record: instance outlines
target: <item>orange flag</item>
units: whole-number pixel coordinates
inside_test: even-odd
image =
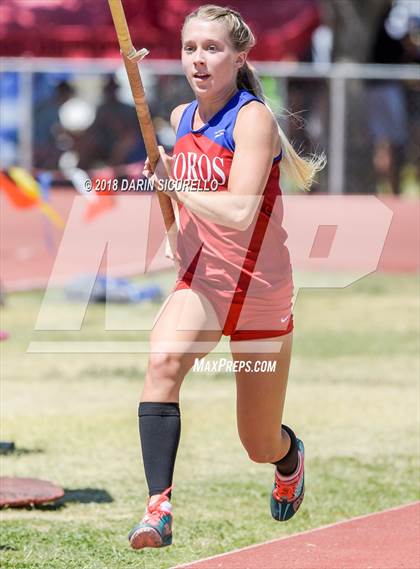
[[[25,192],[4,172],[0,171],[0,188],[7,196],[14,206],[20,209],[23,209],[40,205],[40,198],[34,195],[30,195]]]
[[[42,199],[41,190],[39,184],[31,174],[21,167],[16,166],[12,166],[0,181],[1,186],[7,188],[6,192],[16,206],[22,208],[27,207],[36,206],[41,210],[43,214],[47,216],[53,224],[60,228],[64,227],[65,223],[59,214],[46,202]],[[14,183],[15,189],[13,188]]]

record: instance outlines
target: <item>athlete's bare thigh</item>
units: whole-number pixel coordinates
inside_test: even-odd
[[[215,312],[211,304],[204,295],[191,289],[182,289],[174,292],[166,299],[154,321],[150,339],[151,347],[155,351],[161,350],[166,351],[186,353],[190,351],[195,354],[199,353],[206,354],[213,349],[220,339],[222,332]]]
[[[201,294],[190,289],[184,289],[173,292],[168,298],[162,307],[154,323],[150,339],[150,353],[144,387],[141,397],[141,401],[178,401],[179,393],[184,378],[193,365],[196,358],[201,358],[208,354],[218,343],[222,334],[218,320],[213,308],[208,300]]]

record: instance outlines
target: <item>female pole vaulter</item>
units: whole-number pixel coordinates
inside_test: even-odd
[[[237,422],[240,439],[250,458],[258,463],[275,465],[274,483],[270,496],[272,517],[279,521],[288,520],[296,513],[304,497],[304,445],[289,426],[281,424],[291,355],[293,328],[292,304],[293,286],[289,254],[284,244],[287,235],[282,226],[282,204],[279,178],[282,167],[302,189],[309,189],[315,174],[323,165],[323,158],[302,159],[293,149],[264,101],[261,85],[246,58],[255,41],[251,31],[237,11],[207,4],[187,16],[182,31],[182,61],[184,72],[195,95],[194,102],[176,107],[170,118],[177,135],[173,156],[169,157],[161,148],[161,163],[153,172],[147,162],[144,174],[153,179],[157,188],[170,196],[177,205],[179,212],[176,258],[179,268],[176,284],[157,317],[151,334],[149,363],[138,411],[141,446],[149,494],[145,515],[129,534],[130,545],[135,549],[166,546],[172,543],[172,506],[170,502],[174,469],[181,429],[179,395],[183,379],[194,363],[212,350],[223,335],[229,336],[237,388]],[[274,361],[276,371],[261,371],[263,361]],[[170,182],[179,184],[178,191],[170,191]]]

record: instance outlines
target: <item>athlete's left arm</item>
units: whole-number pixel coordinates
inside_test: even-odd
[[[235,151],[229,176],[228,191],[235,196],[240,196],[244,198],[242,210],[242,222],[247,228],[252,221],[261,198],[254,200],[255,196],[261,196],[266,185],[273,163],[273,158],[280,153],[280,141],[277,123],[271,111],[264,105],[256,101],[252,101],[242,108],[238,114],[234,130]]]

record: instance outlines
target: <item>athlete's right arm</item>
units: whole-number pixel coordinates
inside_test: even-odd
[[[183,113],[188,104],[182,104],[178,106],[172,111],[170,118],[170,123],[175,132],[176,133],[177,133],[178,127]]]

